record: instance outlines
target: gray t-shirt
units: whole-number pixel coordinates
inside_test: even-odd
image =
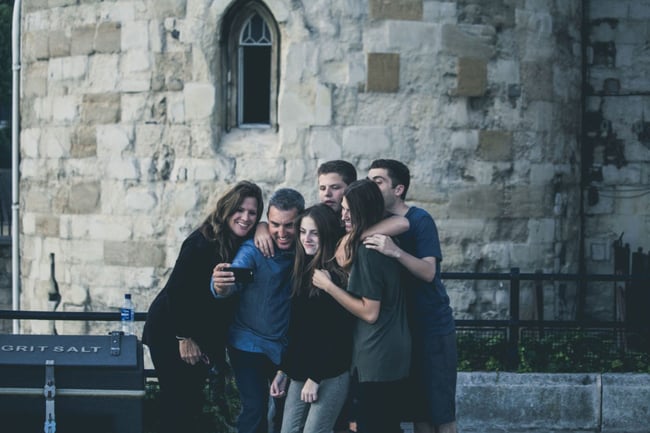
[[[373,325],[357,318],[353,332],[353,354],[352,369],[357,371],[360,382],[382,382],[399,380],[406,377],[409,371],[411,348],[411,341],[407,321],[404,295],[400,282],[400,268],[396,260],[383,255],[362,245],[358,249],[356,258],[353,264],[347,289],[353,295],[381,302],[380,312],[377,320]]]

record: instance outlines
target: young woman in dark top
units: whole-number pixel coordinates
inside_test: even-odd
[[[216,300],[206,286],[217,263],[230,262],[243,241],[251,237],[262,214],[263,202],[261,190],[256,184],[244,181],[238,183],[218,200],[216,207],[200,226],[185,239],[174,267],[167,283],[150,306],[143,334],[143,342],[148,345],[156,371],[161,391],[160,432],[194,432],[197,427],[196,422],[203,405],[203,391],[210,366],[225,367],[225,344],[226,330],[231,318],[235,300]]]
[[[342,216],[347,233],[343,242],[343,256],[337,254],[337,261],[345,260],[346,269],[350,269],[347,290],[336,284],[327,273],[319,270],[314,271],[313,283],[331,296],[356,317],[353,330],[352,372],[358,379],[357,433],[396,433],[401,431],[398,406],[402,380],[407,376],[410,363],[411,343],[405,308],[404,295],[400,282],[400,269],[396,260],[364,246],[362,240],[369,228],[384,217],[384,201],[379,187],[372,181],[365,179],[351,183],[346,189],[342,203]]]
[[[281,396],[285,391],[284,373],[288,375],[291,381],[286,398],[281,433],[330,433],[347,395],[352,345],[352,316],[328,294],[313,286],[312,277],[316,268],[324,271],[340,286],[346,286],[347,274],[332,260],[340,232],[340,223],[334,211],[324,203],[307,208],[297,220],[300,240],[297,244],[292,286],[292,303],[288,347],[282,363],[283,372],[279,371],[271,387],[271,396]]]

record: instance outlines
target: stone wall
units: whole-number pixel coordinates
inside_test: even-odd
[[[582,2],[578,0],[433,1],[429,0],[309,1],[270,0],[266,2],[281,32],[277,130],[223,129],[221,93],[225,84],[219,66],[221,21],[231,1],[190,0],[90,1],[25,2],[23,14],[23,65],[21,155],[21,185],[23,309],[45,309],[50,252],[55,252],[64,310],[106,310],[117,307],[124,292],[132,291],[140,309],[145,309],[166,280],[185,235],[200,222],[220,193],[237,180],[247,178],[259,183],[267,194],[281,185],[299,188],[311,203],[316,200],[315,169],[323,161],[341,157],[354,163],[362,176],[373,158],[398,158],[410,166],[414,178],[409,201],[430,210],[438,224],[444,253],[444,270],[502,272],[516,265],[524,272],[578,272],[580,257],[581,108]],[[457,318],[504,318],[507,314],[507,290],[498,283],[449,283]],[[550,285],[545,292],[545,318],[570,318],[575,310],[575,289]],[[609,245],[614,229],[597,234],[587,224],[589,236]],[[533,316],[529,290],[523,286],[524,318]],[[608,298],[589,307],[604,311],[612,300]],[[636,169],[638,184],[645,180],[640,163]],[[634,2],[625,1],[629,18]],[[589,1],[604,8],[608,2]],[[72,323],[65,331],[79,331]]]

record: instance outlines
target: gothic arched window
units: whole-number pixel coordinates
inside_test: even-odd
[[[227,129],[236,128],[277,127],[277,102],[278,48],[279,44],[277,27],[272,16],[266,7],[258,1],[236,3],[227,14],[224,20],[224,31],[228,46],[226,51],[227,57],[224,63],[227,69],[226,98],[227,105],[226,122]]]

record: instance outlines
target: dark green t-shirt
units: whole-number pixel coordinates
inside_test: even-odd
[[[352,369],[357,371],[360,382],[379,382],[399,380],[407,376],[410,364],[411,342],[407,321],[404,297],[400,282],[400,270],[397,261],[362,245],[358,250],[357,255],[352,267],[347,290],[353,295],[381,302],[379,317],[373,325],[357,318],[353,333],[353,354]]]

